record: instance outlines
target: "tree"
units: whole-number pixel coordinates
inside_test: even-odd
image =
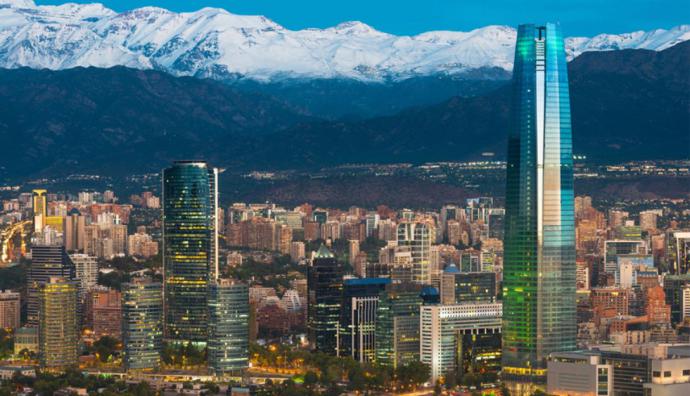
[[[308,387],[310,387],[318,383],[318,376],[314,371],[310,370],[305,373],[304,380],[304,385]]]
[[[107,336],[102,336],[99,340],[95,341],[92,348],[94,353],[98,356],[99,360],[104,363],[108,362],[109,360],[119,348],[119,341],[113,337]]]

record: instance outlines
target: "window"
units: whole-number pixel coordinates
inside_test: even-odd
[[[688,369],[686,369],[682,371],[682,375],[685,376],[690,376],[690,370]]]
[[[664,376],[665,378],[670,377],[671,377],[671,371],[664,371]]]
[[[661,373],[658,371],[653,371],[653,377],[657,378],[660,377],[661,377]]]

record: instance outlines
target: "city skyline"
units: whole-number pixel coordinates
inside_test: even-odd
[[[682,19],[683,15],[642,0],[630,3],[558,2],[463,4],[441,0],[425,5],[296,2],[290,6],[275,1],[167,3],[175,12],[148,7],[126,12],[143,1],[66,4],[58,0],[0,0],[0,79],[0,137],[8,146],[0,172],[0,394],[43,395],[94,394],[132,396],[360,395],[677,396],[690,394],[690,153],[683,150],[690,131],[687,66],[690,27],[578,38],[578,30],[595,29],[614,8],[618,13],[608,27]],[[293,27],[353,14],[400,31],[434,24],[480,23],[487,18],[508,20],[509,26],[488,26],[469,33],[442,31],[409,36],[388,35],[358,22],[321,30]],[[202,5],[264,11],[269,17],[237,15],[215,8],[181,12]],[[556,21],[566,15],[567,28]]]

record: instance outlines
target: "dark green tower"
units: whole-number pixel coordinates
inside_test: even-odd
[[[165,338],[172,343],[192,344],[203,346],[207,339],[208,316],[207,289],[210,280],[215,278],[215,274],[218,270],[217,231],[217,170],[200,161],[176,161],[172,167],[163,171],[163,256],[164,278],[164,324]]]

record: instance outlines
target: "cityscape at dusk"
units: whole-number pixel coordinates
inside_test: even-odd
[[[67,3],[57,0],[0,0],[0,242],[0,396],[307,395],[690,396],[690,23],[690,11],[680,2],[602,2],[599,13],[629,7],[605,23],[587,5],[536,1],[530,7],[499,1],[464,6],[446,0],[408,8],[385,1],[367,8],[362,2],[326,7],[297,3],[292,10],[277,2],[143,2]],[[314,11],[306,19],[295,18],[306,7]],[[399,7],[386,18],[380,15],[388,7]]]

